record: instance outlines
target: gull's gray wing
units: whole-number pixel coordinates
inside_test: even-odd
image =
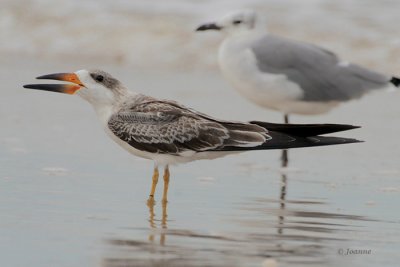
[[[226,123],[217,121],[173,102],[155,100],[133,105],[125,104],[118,112],[111,116],[108,122],[109,129],[119,138],[138,150],[154,153],[164,153],[178,155],[182,152],[187,151],[194,151],[198,152],[223,150],[224,147],[230,147],[237,146],[242,147],[259,145],[265,142],[268,138],[267,131],[262,127],[256,125],[243,123]]]
[[[390,81],[390,77],[374,72],[362,67],[352,64],[341,64],[336,55],[319,47],[310,44],[294,41],[274,35],[266,35],[261,38],[253,42],[251,48],[255,55],[257,61],[258,67],[261,71],[276,74],[284,74],[291,81],[299,85],[304,92],[302,100],[307,101],[344,101],[361,97],[365,93],[371,90],[385,87]]]

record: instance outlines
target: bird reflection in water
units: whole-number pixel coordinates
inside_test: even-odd
[[[156,204],[154,200],[150,201],[148,201],[147,204],[149,211],[149,222],[151,230],[149,234],[148,240],[152,243],[154,243],[156,235],[157,235],[157,222],[161,220],[156,220],[156,215],[154,211],[155,205]],[[165,245],[167,224],[167,216],[168,218],[167,212],[167,208],[168,202],[163,201],[162,204],[162,214],[161,221],[160,225],[162,230],[161,229],[160,236],[160,240],[159,244],[163,246]]]
[[[284,217],[286,205],[286,201],[287,185],[287,175],[284,173],[281,174],[281,179],[280,198],[280,205],[281,215],[279,215],[278,222],[278,234],[282,234],[283,233],[283,229],[285,217]]]
[[[139,229],[149,240],[144,240],[139,237],[130,236],[108,239],[108,243],[111,244],[110,255],[105,258],[102,266],[113,267],[183,266],[187,267],[210,266],[226,267],[239,266],[248,266],[241,263],[259,264],[267,259],[273,259],[285,266],[327,266],[330,255],[336,256],[335,251],[331,249],[338,246],[342,247],[353,240],[348,236],[349,231],[356,233],[372,220],[363,216],[324,212],[334,208],[328,203],[322,200],[306,198],[287,200],[287,188],[284,182],[281,186],[280,200],[274,199],[258,198],[239,203],[236,212],[220,217],[226,219],[227,228],[235,226],[233,231],[228,230],[217,233],[209,233],[215,227],[208,225],[202,229],[184,228],[175,225],[173,229],[167,229],[168,220],[167,203],[160,205],[148,205],[149,214],[148,221],[150,227],[132,229],[132,234]],[[155,212],[161,210],[161,216]],[[286,175],[281,175],[284,181]]]
[[[283,215],[279,216],[278,229],[278,234],[282,234],[283,232],[284,216],[283,216],[285,208],[285,202],[287,190],[287,175],[283,172],[282,171],[281,178],[280,199],[280,211],[281,209]],[[289,163],[288,153],[288,149],[284,149],[283,151],[282,149],[281,161],[281,165],[282,169],[287,168]],[[287,114],[285,114],[284,117],[284,123],[287,124],[289,123],[289,118]]]

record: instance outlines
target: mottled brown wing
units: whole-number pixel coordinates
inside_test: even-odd
[[[188,110],[176,105],[167,103],[160,101],[152,101],[129,107],[124,107],[110,118],[108,124],[109,129],[118,137],[136,149],[153,153],[157,153],[172,154],[176,155],[187,150],[196,151],[203,151],[216,149],[224,144],[229,137],[228,130],[219,123],[205,119]]]

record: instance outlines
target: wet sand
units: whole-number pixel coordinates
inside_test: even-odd
[[[161,206],[161,192],[159,187],[156,197],[158,201],[153,209],[145,205],[151,183],[152,163],[129,155],[110,140],[102,130],[90,106],[78,97],[43,92],[24,90],[21,85],[34,82],[33,78],[42,74],[68,71],[95,66],[94,62],[42,61],[9,57],[5,59],[0,75],[2,95],[0,109],[0,236],[1,266],[105,266],[110,267],[159,266],[397,266],[399,261],[400,219],[398,209],[398,200],[400,195],[399,136],[400,93],[377,93],[347,104],[324,116],[309,117],[293,116],[292,120],[301,123],[323,122],[356,124],[364,127],[341,135],[365,140],[365,143],[341,146],[290,150],[290,169],[281,171],[278,151],[262,151],[242,154],[211,161],[200,161],[171,168],[170,199],[167,207]],[[163,70],[142,70],[100,63],[102,67],[117,77],[131,89],[162,98],[176,99],[194,108],[218,117],[227,119],[281,121],[279,114],[260,109],[240,98],[221,78],[218,72],[182,72]],[[364,251],[362,255],[344,255],[348,251]]]

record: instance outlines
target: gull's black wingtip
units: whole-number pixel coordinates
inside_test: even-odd
[[[390,81],[394,86],[399,87],[400,87],[400,78],[396,77],[393,76]]]

